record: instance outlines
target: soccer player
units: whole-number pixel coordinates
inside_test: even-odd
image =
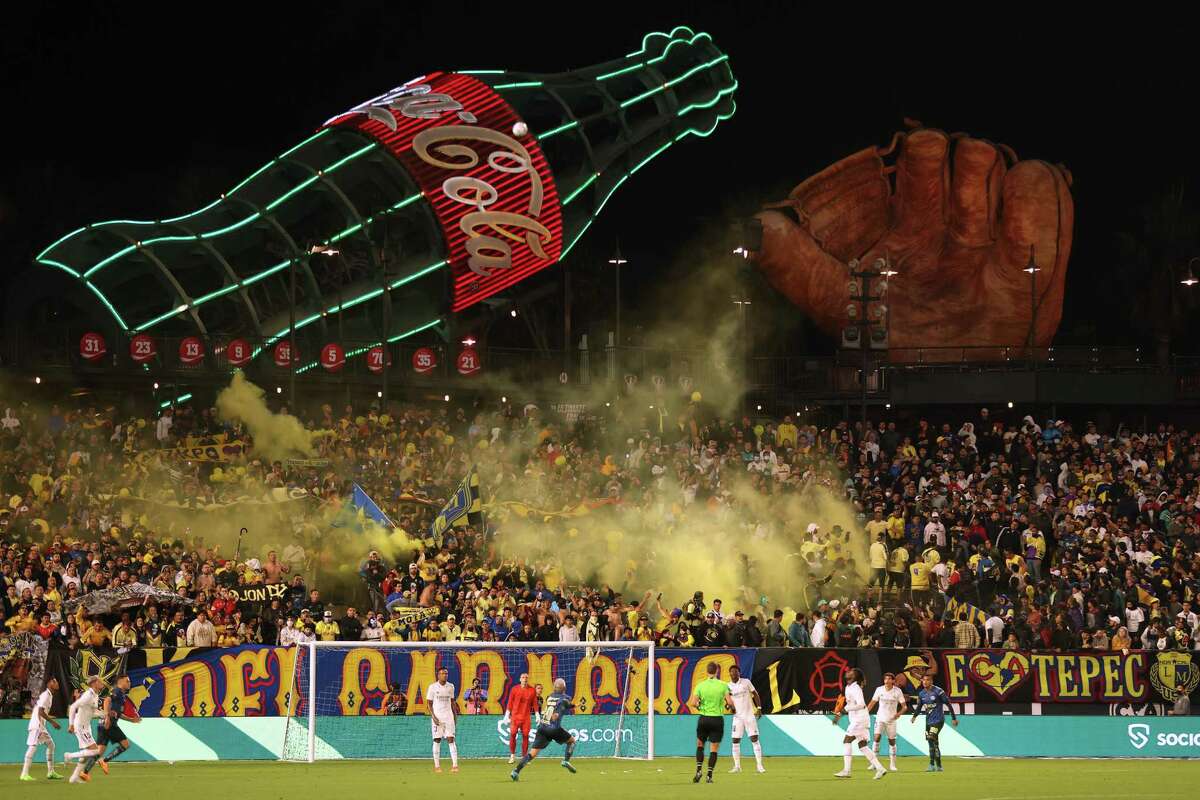
[[[80,750],[64,754],[64,761],[78,760],[68,783],[88,782],[91,776],[83,770],[90,768],[103,749],[94,739],[91,726],[92,720],[99,710],[100,700],[99,694],[103,686],[102,680],[95,675],[88,680],[88,688],[70,706],[68,712],[68,732],[75,734]]]
[[[63,777],[54,770],[54,755],[55,749],[53,740],[46,728],[47,723],[60,730],[61,726],[51,714],[54,694],[59,690],[58,679],[52,676],[46,682],[45,688],[34,704],[28,727],[27,748],[20,777],[20,781],[35,781],[30,772],[33,758],[39,745],[44,745],[46,752],[47,780],[58,780]]]
[[[724,724],[723,717],[729,705],[729,685],[717,677],[720,668],[716,662],[710,662],[707,666],[708,678],[697,685],[687,703],[690,712],[699,715],[696,731],[696,771],[692,781],[696,783],[700,782],[704,759],[704,743],[709,742],[709,752],[706,783],[713,783],[713,771],[717,761],[719,745],[723,737]]]
[[[129,749],[130,742],[119,726],[120,719],[136,723],[142,720],[135,712],[132,716],[125,713],[125,708],[130,682],[128,675],[123,674],[117,677],[114,687],[104,702],[102,722],[98,732],[97,741],[102,747],[112,743],[116,746],[106,755],[102,755],[98,763],[106,775],[109,771],[108,762],[116,758]]]
[[[433,743],[433,760],[435,773],[441,773],[441,742],[444,737],[447,741],[452,763],[451,772],[458,773],[458,756],[455,735],[457,710],[455,700],[455,686],[448,682],[448,670],[440,667],[437,671],[437,681],[429,686],[424,696],[431,716]]]
[[[546,698],[542,716],[542,723],[538,725],[533,745],[509,775],[514,782],[518,781],[520,772],[552,741],[565,745],[565,751],[561,766],[573,774],[577,771],[570,761],[576,741],[575,737],[567,730],[562,727],[563,717],[573,709],[574,705],[566,695],[566,681],[560,678],[554,681],[552,694]]]
[[[907,701],[904,693],[895,683],[895,675],[889,672],[884,674],[884,684],[876,689],[867,709],[869,714],[877,705],[878,711],[876,718],[874,742],[874,752],[878,755],[882,736],[886,733],[889,743],[890,771],[897,771],[896,756],[897,751],[896,740],[897,722],[900,716],[902,708],[907,708]]]
[[[948,697],[942,689],[934,685],[931,674],[925,674],[922,678],[922,686],[917,696],[917,703],[912,716],[913,722],[923,712],[926,716],[926,737],[929,743],[929,765],[926,772],[943,772],[939,740],[939,734],[944,724],[943,706],[950,711],[953,726],[958,727],[957,716]]]
[[[515,750],[517,735],[521,734],[522,752],[523,758],[528,752],[531,717],[537,704],[537,691],[528,684],[528,673],[522,673],[519,678],[519,685],[510,691],[505,713],[505,719],[509,724],[509,747],[510,751],[509,764],[515,763]]]
[[[838,778],[849,778],[851,774],[851,767],[853,755],[852,743],[857,741],[860,754],[866,758],[875,772],[874,780],[879,780],[887,774],[887,770],[881,764],[869,745],[869,733],[870,717],[861,686],[863,679],[861,670],[851,667],[846,673],[845,700],[844,709],[849,715],[849,724],[843,741],[844,747],[844,769],[834,775]],[[832,718],[835,726],[842,715],[839,710]]]
[[[757,718],[761,708],[761,700],[750,680],[742,677],[738,666],[734,665],[730,669],[731,680],[728,685],[734,710],[731,748],[734,765],[730,772],[736,773],[741,771],[741,755],[740,744],[743,733],[747,733],[750,737],[759,773],[765,773],[762,757],[762,750],[759,741]]]

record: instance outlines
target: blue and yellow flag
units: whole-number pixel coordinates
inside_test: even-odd
[[[473,465],[431,524],[431,534],[436,546],[441,547],[445,532],[452,527],[464,527],[470,524],[481,524],[484,519],[478,474]]]
[[[943,616],[943,621],[964,619],[981,626],[985,624],[987,615],[983,610],[967,602],[951,597],[947,599],[947,604]]]

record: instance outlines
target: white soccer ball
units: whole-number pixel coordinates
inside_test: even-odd
[[[522,121],[518,121],[513,126],[512,130],[514,137],[520,138],[525,137],[528,133],[528,126]]]

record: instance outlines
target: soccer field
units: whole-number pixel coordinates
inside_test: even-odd
[[[444,759],[445,773],[435,775],[428,761],[341,761],[300,764],[257,762],[115,764],[107,777],[98,768],[86,787],[44,780],[44,762],[33,765],[37,783],[18,783],[19,766],[5,767],[3,797],[57,797],[62,795],[180,800],[203,797],[224,800],[315,797],[324,800],[351,800],[389,796],[519,798],[539,796],[665,800],[699,795],[765,798],[861,798],[865,792],[897,800],[948,796],[957,800],[1100,800],[1131,797],[1162,799],[1196,797],[1200,767],[1191,761],[1013,760],[946,759],[944,773],[925,774],[926,759],[900,758],[900,771],[875,782],[862,759],[856,755],[853,778],[844,781],[831,777],[841,766],[841,758],[766,758],[766,775],[753,772],[753,757],[744,760],[742,774],[728,774],[730,759],[721,758],[712,785],[692,783],[694,761],[676,758],[647,762],[577,759],[578,774],[572,775],[560,767],[558,758],[538,759],[523,771],[519,784],[509,780],[510,767],[502,761],[465,761],[459,774],[451,774]]]

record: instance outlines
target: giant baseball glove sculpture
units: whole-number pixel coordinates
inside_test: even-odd
[[[886,302],[889,348],[1003,345],[1028,345],[1032,319],[1030,274],[1025,271],[1032,255],[1039,269],[1036,275],[1037,304],[1035,344],[1048,346],[1060,322],[1073,223],[1071,177],[1066,168],[1035,160],[1020,161],[1010,148],[964,135],[920,128],[895,135],[889,148],[867,148],[840,161],[796,186],[787,201],[771,204],[759,215],[763,228],[762,250],[754,255],[767,280],[833,336],[852,321],[849,262],[857,258],[865,269],[884,256],[899,274],[887,284]],[[895,164],[884,164],[895,153]],[[878,278],[871,293],[878,295]]]

